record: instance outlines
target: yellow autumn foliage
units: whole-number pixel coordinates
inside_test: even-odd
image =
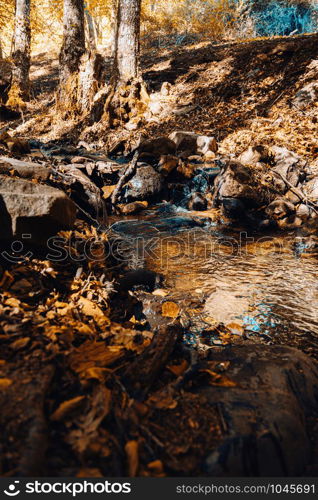
[[[188,35],[199,35],[200,39],[219,39],[231,35],[231,31],[239,17],[239,12],[235,3],[231,0],[207,0],[194,2],[190,0],[142,0],[141,25],[141,39],[144,44],[154,43],[163,46],[170,43],[179,43]],[[63,19],[63,0],[39,0],[31,2],[32,50],[34,54],[47,51],[58,52],[62,41]],[[113,0],[85,0],[84,3],[87,22],[87,14],[91,17],[98,50],[109,49],[111,42]],[[12,49],[12,37],[14,26],[14,20],[15,0],[0,0],[0,46],[5,57],[9,57]]]

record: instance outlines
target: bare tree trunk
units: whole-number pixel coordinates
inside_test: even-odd
[[[119,0],[118,4],[117,19],[117,39],[115,59],[115,69],[118,73],[119,80],[126,82],[139,76],[140,37],[140,18],[141,0]]]
[[[114,27],[113,60],[113,69],[109,84],[101,86],[99,81],[97,86],[99,90],[94,96],[83,103],[86,112],[85,116],[89,134],[89,127],[95,123],[100,122],[99,130],[107,128],[121,128],[130,131],[137,129],[147,115],[149,108],[149,96],[141,74],[139,63],[140,45],[140,16],[141,0],[112,0],[113,16]],[[99,65],[96,64],[94,72],[96,76]],[[86,89],[93,87],[86,84],[81,86]],[[89,95],[86,90],[82,96]],[[85,130],[81,138],[85,137]],[[97,131],[95,126],[93,134]],[[86,75],[90,72],[86,71]]]
[[[64,25],[63,42],[59,57],[60,67],[59,79],[60,83],[57,95],[57,107],[59,112],[66,118],[78,113],[78,84],[79,70],[81,63],[81,59],[85,52],[85,36],[84,13],[84,5],[83,0],[64,0],[64,12],[63,21]]]
[[[142,79],[139,65],[140,47],[140,18],[141,0],[117,0],[117,18],[115,30],[114,56],[113,73],[109,93],[105,105],[103,118],[107,121],[110,127],[124,126],[130,130],[136,129],[143,119],[143,115],[148,107],[149,97],[144,83]]]
[[[60,118],[69,119],[82,120],[85,116],[90,114],[95,95],[105,83],[105,78],[102,57],[95,50],[85,51],[85,17],[84,0],[64,0],[64,32],[63,43],[60,55],[60,84],[57,94],[55,119],[60,120]]]
[[[111,26],[111,34],[109,44],[110,49],[112,58],[115,58],[116,51],[117,35],[118,25],[117,21],[118,9],[118,1],[120,0],[111,0],[111,18],[110,22]]]
[[[81,57],[85,52],[85,41],[84,18],[84,7],[83,0],[64,0],[64,14],[63,21],[64,25],[63,42],[59,58],[60,64],[60,83],[67,82],[68,78],[78,71],[80,64]]]
[[[30,6],[31,0],[16,0],[15,23],[12,58],[13,62],[11,86],[10,88],[8,104],[13,106],[20,105],[25,101],[29,100],[30,85],[29,81],[30,59],[31,32],[30,23]]]

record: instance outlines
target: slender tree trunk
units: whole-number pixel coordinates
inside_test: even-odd
[[[81,64],[81,59],[85,52],[85,31],[84,8],[84,4],[83,0],[64,0],[63,33],[63,41],[59,59],[60,64],[59,81],[59,88],[57,94],[57,107],[59,114],[62,114],[64,119],[78,114],[78,95],[79,71]]]
[[[120,0],[111,0],[111,17],[110,21],[111,29],[111,34],[109,42],[110,52],[111,52],[111,56],[114,60],[116,52],[117,35],[118,25],[117,21],[118,9],[118,1]]]
[[[140,47],[140,18],[141,0],[112,0],[114,32],[113,51],[113,69],[109,84],[100,89],[91,101],[91,107],[86,116],[89,126],[100,121],[100,130],[107,128],[119,128],[131,131],[137,129],[145,119],[149,109],[149,96],[141,74],[139,63]]]
[[[128,130],[135,130],[141,122],[144,114],[148,106],[149,98],[145,85],[142,79],[139,65],[140,47],[140,18],[141,0],[117,0],[117,17],[115,29],[114,57],[113,71],[109,94],[104,107],[104,118],[111,127],[125,126]]]
[[[15,23],[12,58],[13,62],[11,87],[9,93],[9,98],[8,103],[11,105],[18,105],[29,99],[30,85],[29,81],[30,59],[31,32],[30,23],[30,6],[31,0],[16,0]]]
[[[85,40],[84,17],[84,7],[83,0],[64,0],[64,10],[63,25],[64,23],[63,43],[60,54],[60,84],[65,83],[68,79],[71,76],[78,71],[82,55],[85,53]]]
[[[140,37],[140,18],[141,0],[118,0],[117,23],[117,38],[115,58],[115,69],[118,73],[119,80],[126,82],[139,76]]]

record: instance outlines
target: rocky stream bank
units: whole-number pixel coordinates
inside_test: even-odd
[[[267,269],[286,263],[283,279],[290,279],[303,261],[308,274],[315,269],[317,248],[318,184],[317,164],[310,164],[286,148],[254,144],[237,158],[221,156],[215,138],[176,130],[168,136],[144,141],[124,158],[121,148],[106,153],[90,150],[83,144],[76,147],[66,144],[22,140],[5,133],[1,135],[0,178],[1,259],[0,268],[0,357],[1,447],[0,470],[2,475],[142,476],[189,475],[226,476],[295,476],[315,473],[317,461],[315,435],[318,409],[317,322],[293,296],[280,297],[290,309],[299,308],[287,323],[275,297],[281,289],[266,289],[272,294],[269,302],[264,295],[255,308],[245,307],[235,277],[244,262],[244,277],[260,288],[245,268],[261,273],[250,258],[262,249]],[[230,261],[234,263],[228,284],[220,290],[214,275],[209,278],[212,264],[226,274]],[[219,251],[202,255],[205,238],[217,242]],[[279,262],[271,252],[278,240],[281,244]],[[310,299],[316,307],[316,290],[312,288]],[[230,301],[230,290],[235,290],[235,302]],[[308,278],[304,273],[296,285]]]

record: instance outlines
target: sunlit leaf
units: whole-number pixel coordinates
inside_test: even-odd
[[[180,308],[176,303],[172,302],[166,302],[162,304],[162,314],[164,317],[175,318],[179,316],[180,312]]]

